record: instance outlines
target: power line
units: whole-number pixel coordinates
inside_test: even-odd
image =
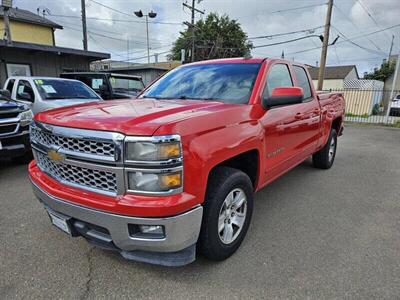
[[[366,6],[361,0],[356,0],[356,1],[362,8],[369,17],[375,24],[380,30],[381,28],[381,27],[376,20],[369,11]],[[388,37],[386,33],[384,34]],[[390,37],[389,38],[390,40]]]
[[[359,32],[361,32],[360,28],[341,10],[338,6],[334,4],[335,8],[352,24]],[[382,51],[382,50],[375,42],[368,38],[367,38],[371,43],[372,44],[379,50]]]
[[[145,24],[145,21],[131,20],[118,19],[110,18],[88,17],[86,17],[87,20],[104,21],[120,22],[129,23],[136,23]],[[173,25],[178,25],[183,26],[183,23],[173,22],[153,21],[149,21],[149,24],[154,24]],[[72,18],[79,19],[82,17],[78,16],[67,15],[53,14],[49,14],[53,17],[60,18]]]
[[[298,10],[315,7],[327,5],[327,3],[324,3],[320,4],[316,4],[303,6],[291,8],[278,10],[272,11],[262,11],[262,12],[250,15],[245,15],[240,17],[253,17],[256,15],[260,15],[271,14],[287,12],[292,11]]]
[[[313,37],[320,37],[317,35],[307,35],[309,36],[305,36],[289,40],[285,41],[278,42],[270,44],[261,45],[257,46],[252,47],[254,48],[259,48],[272,46],[284,44],[294,42],[296,41],[305,39]]]
[[[369,52],[377,54],[378,53],[384,53],[384,51],[379,51],[367,48],[360,45],[356,43],[349,38],[339,30],[338,29],[338,28],[332,25],[332,26],[339,34],[340,35],[344,38],[345,38],[345,41],[347,41],[356,46]]]
[[[253,37],[249,37],[248,40],[263,39],[263,38],[270,39],[274,37],[284,36],[289,35],[291,35],[299,33],[314,33],[315,31],[316,30],[325,27],[323,26],[324,25],[308,29],[301,30],[289,32],[283,33],[274,34],[270,35],[260,36]]]
[[[351,38],[352,40],[357,39],[368,36],[385,31],[398,27],[400,27],[400,24],[396,24],[376,31],[365,34],[360,35],[352,37]],[[295,54],[307,52],[318,49],[322,48],[320,47],[314,47],[316,48],[311,48],[293,52],[287,53],[288,55],[291,54]],[[347,42],[347,40],[343,41],[338,41],[336,44]]]

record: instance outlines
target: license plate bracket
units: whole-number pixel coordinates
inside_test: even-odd
[[[46,209],[49,216],[52,224],[59,229],[65,233],[71,236],[72,236],[72,234],[71,227],[69,223],[70,217],[65,216],[57,213],[48,209]]]

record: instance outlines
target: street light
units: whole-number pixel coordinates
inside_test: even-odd
[[[158,14],[152,11],[147,14],[143,14],[143,13],[140,9],[139,11],[135,11],[134,13],[137,17],[141,18],[144,16],[146,20],[146,28],[147,46],[147,53],[148,63],[150,63],[150,55],[149,48],[150,50],[149,43],[149,39],[148,22],[148,18],[155,18],[157,15]]]

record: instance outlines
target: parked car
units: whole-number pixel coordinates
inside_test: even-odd
[[[6,159],[11,158],[19,162],[29,162],[32,158],[31,148],[29,138],[29,124],[31,123],[33,115],[28,106],[10,99],[10,95],[8,91],[1,90],[0,93],[0,159]]]
[[[389,115],[392,116],[396,116],[400,117],[400,94],[399,94],[395,96],[391,102],[390,106],[390,110]]]
[[[9,77],[4,84],[4,89],[10,91],[12,99],[26,104],[30,106],[34,114],[46,110],[58,107],[62,107],[81,103],[85,103],[102,100],[91,88],[79,81],[75,80],[64,79],[49,77],[28,77],[16,76],[14,77]]]
[[[145,90],[135,101],[123,100],[63,108],[37,114],[31,128],[35,160],[28,166],[34,192],[48,212],[54,225],[72,236],[81,236],[99,246],[118,251],[127,259],[171,266],[184,265],[195,260],[196,247],[205,257],[214,260],[224,260],[236,251],[247,233],[253,210],[253,194],[312,155],[315,168],[328,169],[334,164],[338,137],[343,131],[344,101],[340,93],[317,93],[305,66],[290,61],[273,59],[235,59],[213,60],[183,65],[169,72]]]
[[[141,77],[139,76],[112,73],[94,72],[77,72],[73,73],[72,72],[68,73],[64,73],[59,76],[62,78],[67,78],[79,80],[83,82],[89,86],[99,94],[102,98],[106,100],[113,99],[123,99],[135,97],[145,88],[144,84]]]

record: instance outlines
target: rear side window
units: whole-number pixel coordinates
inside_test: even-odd
[[[11,94],[14,86],[15,80],[16,79],[10,79],[7,85],[6,89],[7,89]]]
[[[312,96],[311,91],[310,83],[309,82],[306,72],[304,68],[299,66],[293,66],[293,68],[299,87],[303,88],[304,95],[304,99],[307,99],[311,97]]]
[[[273,89],[279,87],[289,87],[293,86],[293,84],[291,76],[288,68],[286,64],[277,64],[273,65],[267,79],[266,85],[267,85],[265,90],[264,91],[264,95],[266,92],[269,98],[272,94]]]

